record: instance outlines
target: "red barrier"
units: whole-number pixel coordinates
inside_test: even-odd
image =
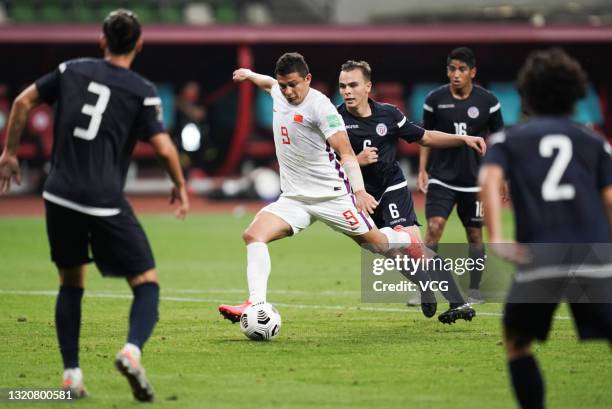
[[[245,149],[252,124],[251,117],[253,101],[254,85],[249,81],[243,81],[238,88],[238,101],[236,125],[229,151],[224,162],[215,174],[219,176],[225,176],[234,170],[239,163]],[[251,48],[246,45],[240,45],[238,49],[237,59],[239,67],[250,68],[253,66],[253,58]]]

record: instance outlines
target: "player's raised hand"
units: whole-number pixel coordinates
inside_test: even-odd
[[[465,139],[465,144],[473,149],[477,152],[482,156],[486,153],[487,147],[485,142],[483,138],[481,137],[466,136]]]
[[[427,193],[428,189],[428,172],[422,170],[418,172],[417,182],[417,186],[419,190],[423,193]]]
[[[233,78],[232,78],[234,82],[241,82],[245,80],[251,75],[253,74],[253,71],[249,69],[245,68],[241,68],[236,70],[233,72]]]
[[[506,261],[515,264],[526,264],[532,261],[533,259],[532,255],[527,246],[523,244],[514,242],[515,241],[498,240],[498,241],[489,245],[494,254]]]
[[[370,164],[378,162],[378,148],[374,147],[366,147],[357,155],[357,159],[360,166],[366,166]]]
[[[374,212],[379,203],[374,199],[374,197],[367,193],[364,189],[355,193],[355,200],[356,198],[355,206],[359,212],[365,211],[369,214],[375,213]]]
[[[21,185],[21,180],[20,169],[18,160],[16,156],[8,153],[5,151],[0,157],[0,193],[5,193],[10,190],[11,180],[14,176],[16,184]]]
[[[189,199],[187,191],[185,185],[179,188],[173,187],[171,194],[170,203],[173,204],[178,201],[179,206],[175,212],[175,216],[180,220],[184,220],[189,210]]]

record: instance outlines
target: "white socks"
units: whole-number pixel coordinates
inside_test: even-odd
[[[133,357],[138,360],[140,360],[142,352],[138,346],[130,343],[126,343],[123,348],[121,352],[125,352],[130,354]]]
[[[409,234],[403,231],[397,231],[389,227],[384,227],[379,230],[386,236],[388,240],[389,250],[398,249],[402,249],[413,243]]]
[[[262,242],[254,242],[246,246],[247,250],[247,277],[249,292],[249,300],[251,303],[264,302],[266,301],[267,284],[271,269],[271,263],[267,244]]]
[[[68,368],[64,370],[63,375],[63,381],[70,380],[71,384],[74,385],[79,385],[83,383],[83,376],[81,368]]]

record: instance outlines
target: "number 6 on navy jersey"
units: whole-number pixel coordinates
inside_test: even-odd
[[[91,117],[89,125],[87,129],[77,127],[74,129],[73,136],[90,141],[96,137],[100,126],[103,114],[107,107],[110,97],[110,89],[106,86],[92,81],[89,84],[88,91],[99,96],[95,105],[84,104],[81,110],[82,113]]]

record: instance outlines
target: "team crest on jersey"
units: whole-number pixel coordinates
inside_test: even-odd
[[[379,123],[376,127],[376,131],[379,136],[384,136],[387,134],[388,130],[387,126],[383,123]]]
[[[479,111],[477,107],[473,106],[469,108],[467,112],[468,116],[473,119],[477,118],[479,115]]]

